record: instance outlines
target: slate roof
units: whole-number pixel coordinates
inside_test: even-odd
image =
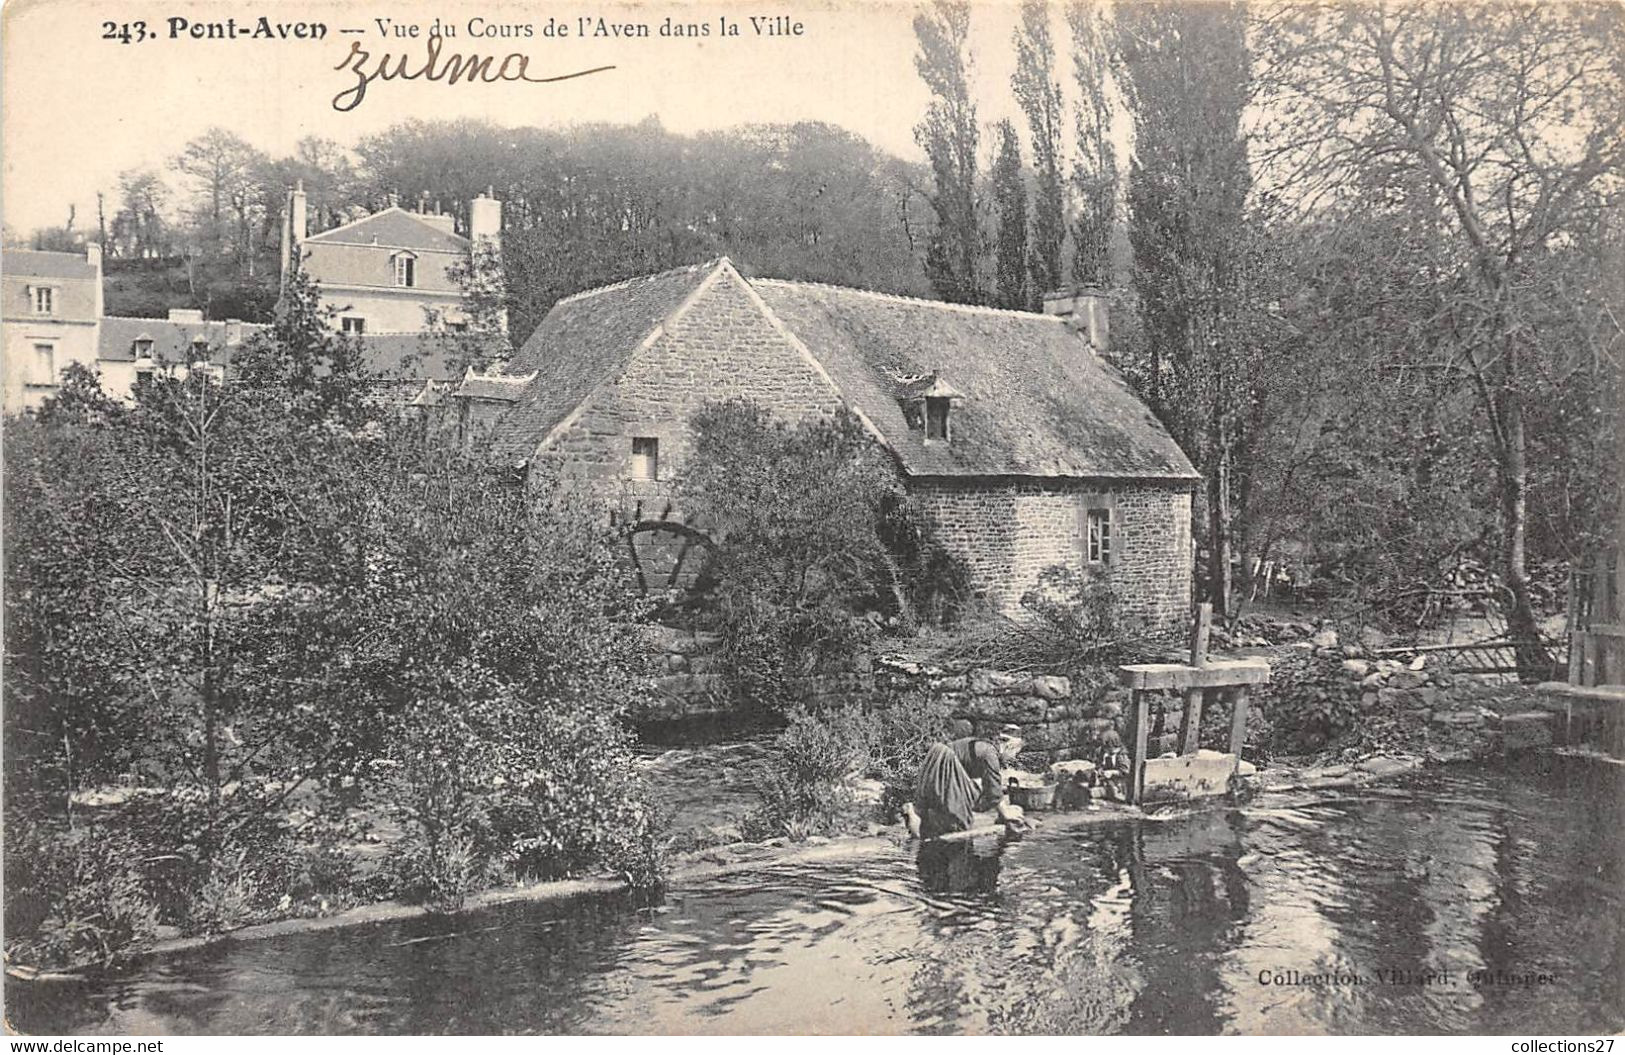
[[[418,215],[398,206],[394,206],[356,221],[309,236],[304,241],[308,243],[334,242],[367,245],[375,243],[382,246],[422,250],[466,252],[469,244],[466,238],[446,231]]]
[[[226,347],[228,323],[221,321],[188,322],[154,318],[103,316],[100,321],[97,357],[103,361],[132,362],[137,358],[134,345],[139,338],[153,341],[152,357],[155,361],[186,364],[192,362],[191,347],[198,337],[205,339],[210,346],[212,362],[222,363],[230,356]],[[245,342],[256,334],[269,328],[263,324],[235,323],[241,332],[241,341]]]
[[[7,246],[0,255],[0,269],[10,276],[91,280],[98,278],[98,270],[89,264],[84,253],[68,253],[11,248]]]
[[[962,306],[818,284],[757,279],[750,282],[770,308],[822,365],[850,404],[872,422],[912,476],[998,475],[1105,478],[1200,478],[1167,431],[1111,365],[1095,355],[1074,328],[1058,316]],[[925,442],[923,431],[908,426],[899,397],[908,397],[920,376],[934,373],[949,393],[957,393],[950,416],[950,442]]]
[[[536,445],[602,383],[620,374],[641,342],[694,292],[720,263],[713,261],[635,279],[568,297],[557,302],[509,364],[509,373],[538,372],[523,402],[501,418],[493,430],[491,441],[494,452],[527,459]]]
[[[1200,478],[1172,438],[1114,368],[1096,356],[1067,322],[1055,316],[957,305],[811,283],[747,278],[772,313],[826,371],[849,404],[867,418],[910,476],[956,477],[997,476],[1196,480]],[[619,376],[639,345],[716,269],[733,266],[725,259],[625,282],[560,300],[514,359],[510,372],[538,371],[522,403],[502,417],[492,435],[497,454],[522,459],[597,388]],[[909,427],[903,405],[928,393],[952,397],[949,441],[925,442],[923,430]]]
[[[458,386],[451,394],[460,398],[514,403],[523,398],[528,387],[536,378],[537,370],[524,375],[480,374],[469,368]]]
[[[431,334],[414,332],[410,333],[369,333],[356,337],[361,349],[364,369],[369,373],[391,379],[434,380],[444,381],[457,379],[459,375],[447,352]]]

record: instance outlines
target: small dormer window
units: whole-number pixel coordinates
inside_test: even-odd
[[[154,342],[152,338],[144,336],[138,338],[132,342],[132,353],[136,359],[148,359],[152,358]]]
[[[946,441],[950,438],[949,425],[950,399],[946,397],[927,397],[924,402],[926,411],[925,424],[926,440],[935,440]]]
[[[193,338],[191,346],[192,363],[205,362],[209,359],[209,340],[205,337],[200,335]]]
[[[394,279],[396,287],[415,287],[415,259],[411,254],[401,253],[394,256]]]

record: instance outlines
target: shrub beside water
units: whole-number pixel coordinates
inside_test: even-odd
[[[142,848],[120,829],[82,825],[62,831],[20,820],[7,824],[5,901],[6,955],[12,963],[51,968],[117,965],[150,942],[158,924],[158,911],[140,872]]]
[[[787,727],[776,741],[772,759],[759,768],[755,782],[761,803],[743,819],[742,830],[747,839],[825,835],[852,828],[869,819],[893,820],[902,803],[913,798],[920,763],[929,745],[949,738],[949,715],[946,704],[917,693],[878,696],[866,705],[854,704],[812,712],[803,708],[792,711]],[[859,801],[853,784],[856,778],[878,780],[885,786],[878,819],[872,815],[871,807]]]

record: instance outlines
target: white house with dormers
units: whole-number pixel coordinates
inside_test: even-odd
[[[284,284],[293,267],[301,269],[320,288],[323,306],[333,310],[332,325],[343,332],[365,336],[416,334],[466,326],[457,270],[468,262],[473,244],[483,239],[500,246],[501,203],[488,193],[469,201],[467,235],[457,233],[454,215],[424,208],[412,212],[394,203],[384,210],[316,234],[309,234],[305,191],[299,185],[290,192],[284,216],[281,261]]]

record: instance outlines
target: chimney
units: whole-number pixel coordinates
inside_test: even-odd
[[[282,229],[282,243],[279,254],[281,274],[284,284],[290,270],[296,268],[300,261],[300,248],[308,233],[307,201],[301,180],[296,182],[295,188],[289,192]]]
[[[103,268],[103,248],[100,243],[92,242],[86,244],[86,252],[87,264],[94,270],[94,317],[99,321],[104,313]]]
[[[201,309],[169,308],[168,313],[168,321],[184,323],[203,323],[203,313]]]
[[[1043,298],[1043,313],[1066,319],[1069,326],[1086,338],[1095,354],[1104,358],[1109,350],[1109,302],[1107,293],[1103,289],[1087,287],[1075,290],[1044,293]]]
[[[471,241],[490,239],[493,243],[500,244],[502,220],[502,203],[494,198],[493,189],[488,187],[487,192],[469,202],[469,237]]]

